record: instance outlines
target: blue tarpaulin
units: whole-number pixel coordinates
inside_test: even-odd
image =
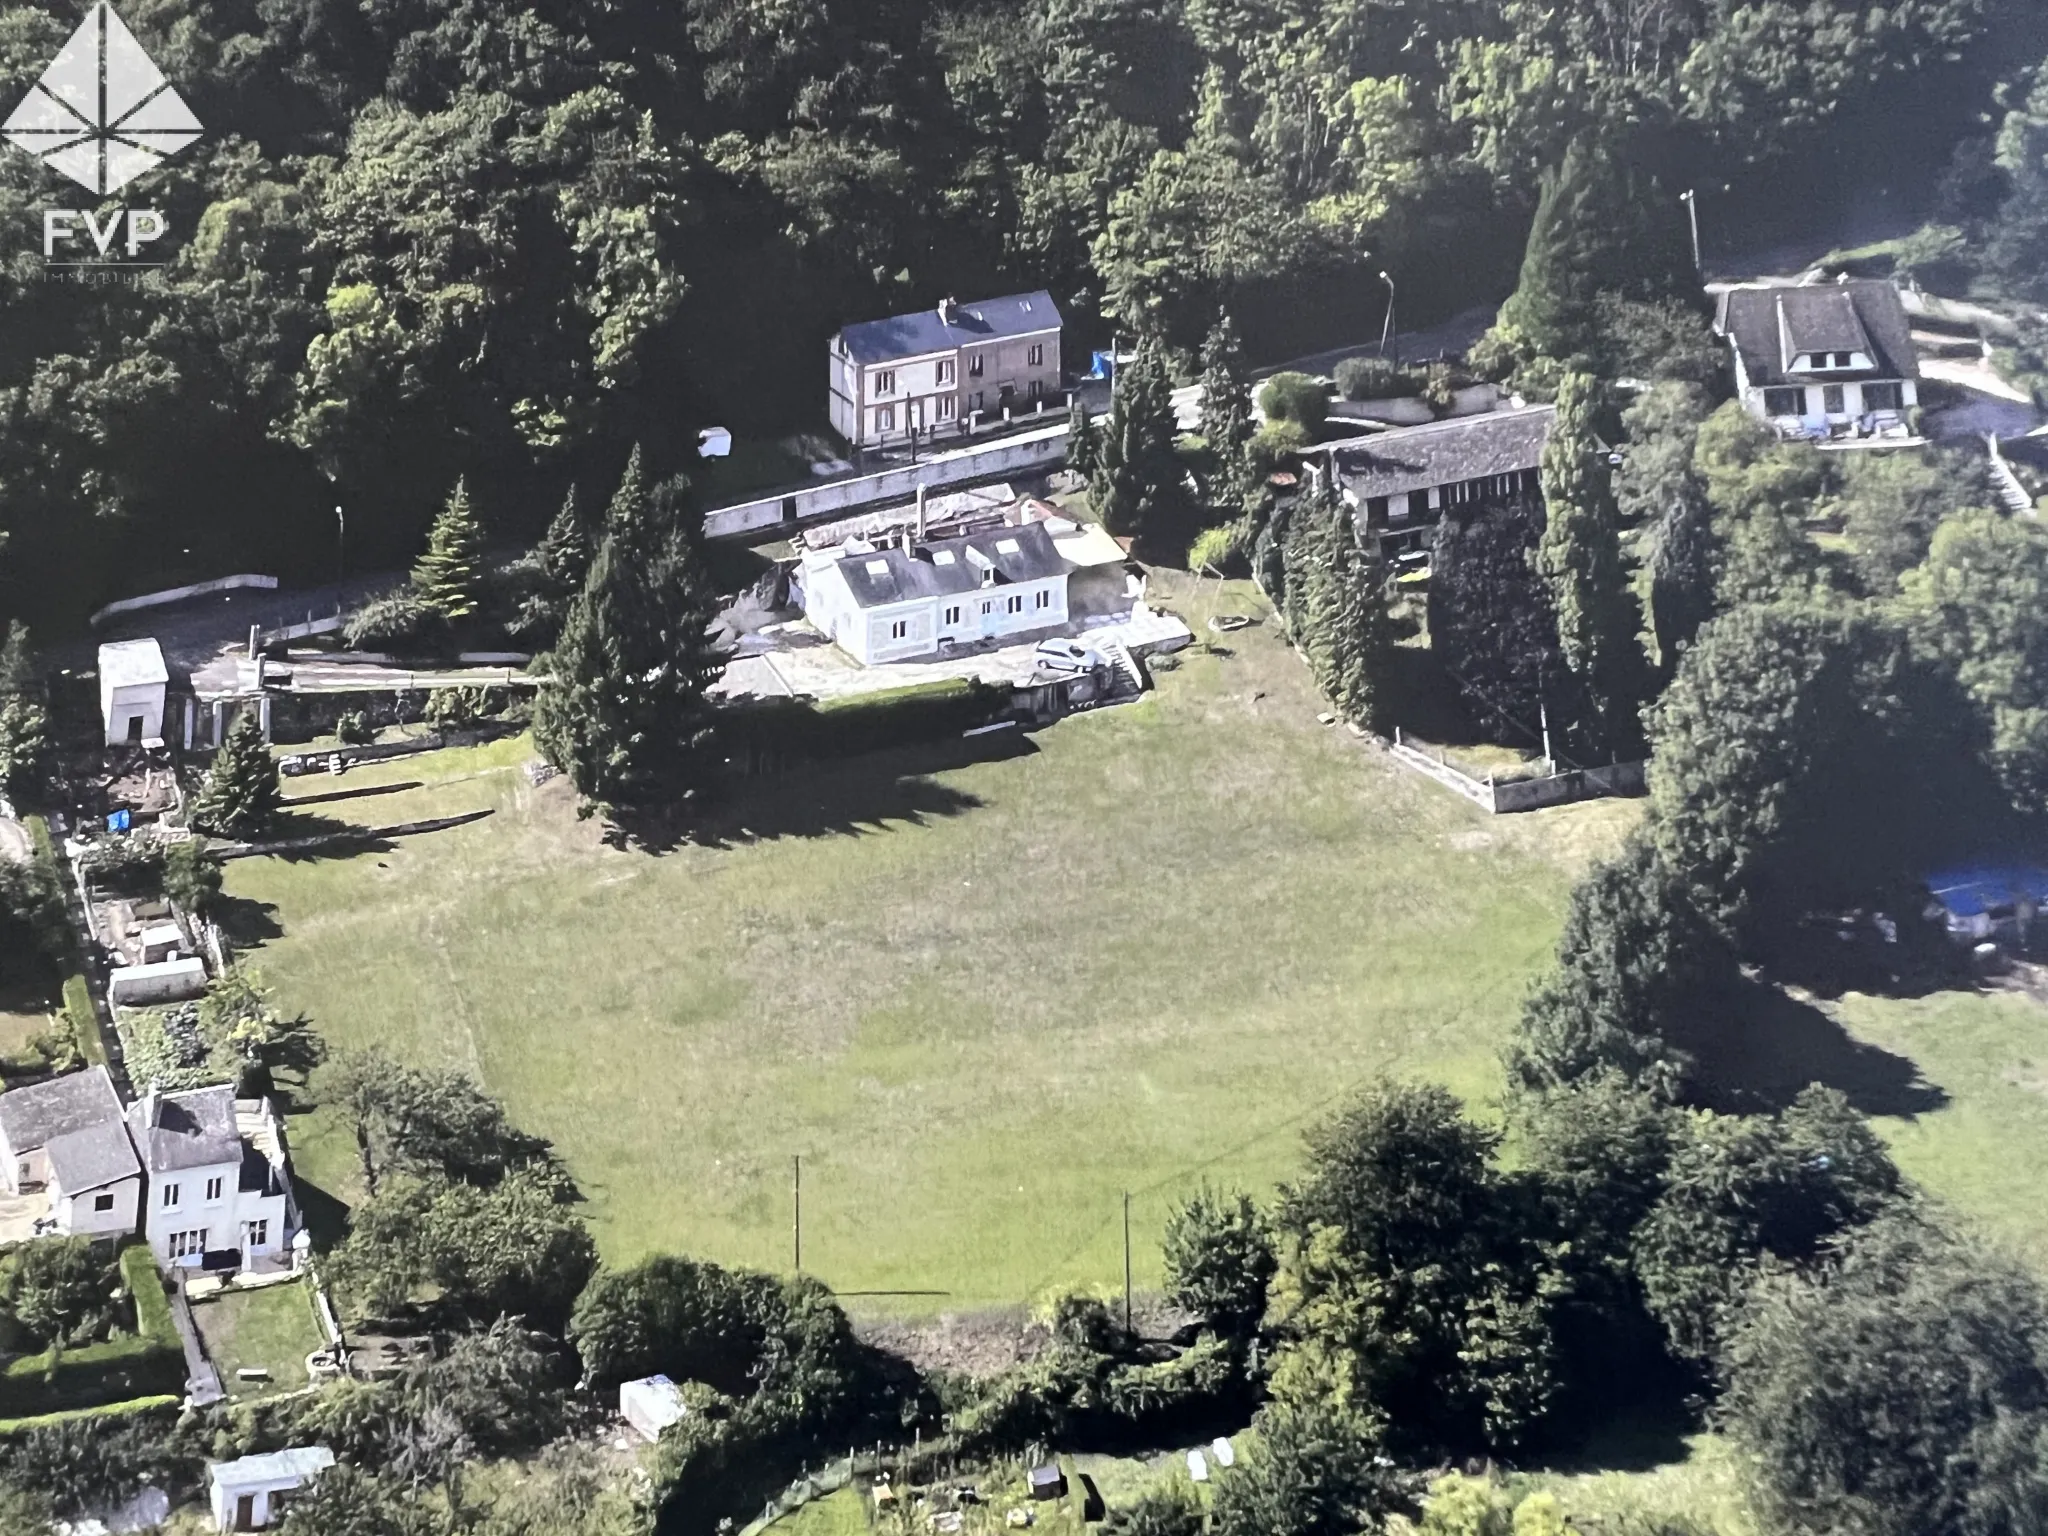
[[[1997,909],[2012,910],[2020,900],[2029,900],[2038,907],[2048,907],[2048,869],[2032,864],[1985,863],[1952,867],[1929,875],[1925,883],[1933,896],[1952,917],[1965,919],[1983,916]]]
[[[1115,360],[1113,353],[1095,350],[1092,354],[1092,363],[1090,371],[1085,377],[1092,379],[1114,380]]]
[[[131,826],[131,812],[125,808],[110,814],[106,818],[106,823],[109,830],[116,832],[127,832]]]

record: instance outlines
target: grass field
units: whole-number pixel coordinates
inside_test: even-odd
[[[337,1049],[382,1042],[406,1059],[468,1069],[566,1155],[608,1258],[672,1249],[780,1269],[791,1261],[792,1157],[802,1155],[803,1264],[841,1289],[944,1292],[890,1303],[923,1312],[1035,1298],[1060,1285],[1121,1283],[1121,1194],[1130,1189],[1139,1283],[1156,1276],[1156,1237],[1169,1201],[1208,1177],[1264,1187],[1294,1168],[1302,1125],[1376,1072],[1430,1074],[1479,1102],[1497,1092],[1496,1050],[1553,939],[1571,879],[1636,813],[1618,802],[1495,821],[1314,720],[1319,705],[1298,662],[1264,626],[1228,637],[1234,655],[1191,655],[1141,703],[1068,721],[1024,741],[988,738],[763,780],[709,840],[660,854],[606,848],[558,780],[534,790],[519,770],[531,749],[521,741],[406,760],[292,786],[295,794],[332,796],[311,813],[376,826],[483,808],[489,819],[344,858],[236,861],[227,881],[244,930],[269,934],[254,962]],[[300,1172],[344,1201],[352,1195],[352,1151],[318,1112],[293,1127]]]
[[[302,1387],[308,1382],[305,1357],[327,1343],[314,1314],[310,1291],[304,1281],[293,1281],[252,1290],[226,1292],[193,1305],[193,1317],[224,1386],[231,1396],[255,1396]],[[269,1381],[249,1382],[237,1378],[238,1369],[258,1367],[269,1372]]]

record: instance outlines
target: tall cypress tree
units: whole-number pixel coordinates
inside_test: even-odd
[[[1148,336],[1140,342],[1133,360],[1119,371],[1091,485],[1091,502],[1104,527],[1113,534],[1136,536],[1158,529],[1180,502],[1181,468],[1175,448],[1176,426],[1164,354],[1156,341]]]
[[[1346,718],[1370,730],[1379,728],[1386,701],[1386,682],[1394,640],[1387,604],[1387,570],[1377,534],[1357,529],[1354,519],[1340,507],[1332,547],[1337,599],[1333,619],[1331,698]]]
[[[537,562],[552,594],[564,605],[582,588],[594,554],[593,542],[577,504],[576,487],[571,485],[559,510],[552,520],[536,550]]]
[[[1251,395],[1236,329],[1228,314],[1221,312],[1204,345],[1200,426],[1214,470],[1208,498],[1214,503],[1242,501],[1248,477],[1249,449],[1252,437]]]
[[[1092,480],[1100,461],[1100,448],[1098,430],[1085,405],[1077,394],[1070,404],[1066,465],[1068,470],[1086,480]]]
[[[48,714],[26,627],[18,618],[9,624],[4,641],[0,641],[0,793],[19,798],[37,790],[47,768],[50,749]]]
[[[1640,731],[1634,716],[1643,698],[1642,655],[1636,639],[1640,617],[1622,557],[1619,518],[1606,447],[1598,430],[1603,402],[1599,383],[1589,375],[1571,372],[1560,381],[1555,422],[1542,458],[1541,479],[1546,505],[1546,525],[1535,554],[1535,568],[1548,587],[1556,616],[1558,647],[1567,667],[1578,678],[1590,708],[1589,734],[1597,748],[1615,752],[1639,746]]]
[[[431,528],[427,548],[410,575],[413,591],[423,605],[444,620],[455,621],[471,617],[479,607],[482,585],[483,536],[463,480],[459,479]]]
[[[276,764],[269,751],[255,712],[247,709],[239,715],[215,757],[202,788],[191,807],[190,820],[193,828],[216,835],[242,840],[257,838],[272,826],[281,808],[282,797]]]
[[[636,446],[610,505],[603,536],[581,592],[573,600],[535,709],[534,736],[542,755],[566,774],[582,798],[581,814],[664,807],[704,787],[710,769],[715,708],[706,694],[729,658],[709,632],[719,607],[700,560],[685,494],[674,483],[649,489]]]

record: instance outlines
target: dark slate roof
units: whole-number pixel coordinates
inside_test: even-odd
[[[76,1194],[139,1175],[141,1171],[125,1126],[117,1120],[72,1131],[51,1139],[45,1146],[54,1182],[68,1194]]]
[[[843,327],[839,337],[848,354],[860,363],[870,364],[956,349],[962,345],[1060,328],[1063,319],[1048,292],[1040,290],[952,306],[952,321],[943,320],[937,306],[913,313]]]
[[[879,549],[870,554],[849,553],[835,563],[859,607],[872,608],[924,598],[969,592],[982,588],[984,568],[994,571],[994,586],[1036,580],[1066,573],[1068,567],[1043,524],[1032,523],[1014,527],[1001,527],[957,538],[915,544],[910,553],[897,546]]]
[[[0,1094],[0,1134],[4,1134],[11,1150],[18,1155],[45,1146],[64,1135],[109,1123],[121,1125],[122,1109],[105,1066],[94,1068]]]
[[[141,1099],[128,1111],[136,1144],[150,1172],[242,1162],[242,1147],[235,1120],[233,1089],[228,1085],[219,1085]]]
[[[1554,407],[1542,404],[1398,429],[1331,445],[1341,485],[1362,501],[1537,468],[1554,420]]]
[[[1760,387],[1787,382],[1790,358],[1806,352],[1863,351],[1872,356],[1876,367],[1866,377],[1917,378],[1918,369],[1909,320],[1897,289],[1887,280],[1865,279],[1829,284],[1730,288],[1720,296],[1715,327],[1739,353],[1751,385]],[[1826,377],[1855,377],[1859,374],[1830,372]],[[1818,375],[1798,375],[1802,382]]]

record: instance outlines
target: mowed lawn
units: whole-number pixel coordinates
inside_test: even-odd
[[[1616,802],[1495,820],[1323,724],[1302,666],[1265,626],[1228,636],[1229,655],[1188,654],[1145,700],[1024,737],[886,754],[756,782],[717,840],[657,854],[606,847],[559,780],[533,789],[524,739],[290,783],[294,796],[418,786],[318,804],[316,813],[376,827],[482,808],[488,819],[349,857],[231,863],[227,889],[278,929],[252,958],[288,1009],[303,1010],[336,1050],[379,1042],[407,1061],[467,1069],[566,1156],[608,1259],[672,1250],[776,1269],[792,1262],[792,1158],[802,1156],[803,1266],[845,1291],[940,1292],[886,1303],[921,1311],[1038,1299],[1058,1285],[1121,1285],[1123,1191],[1130,1190],[1137,1282],[1156,1280],[1159,1232],[1169,1203],[1208,1179],[1265,1189],[1296,1168],[1301,1127],[1378,1072],[1435,1077],[1483,1107],[1499,1093],[1497,1054],[1531,978],[1548,959],[1571,881],[1637,814]],[[317,1111],[293,1128],[300,1172],[343,1201],[355,1194],[352,1145]]]

